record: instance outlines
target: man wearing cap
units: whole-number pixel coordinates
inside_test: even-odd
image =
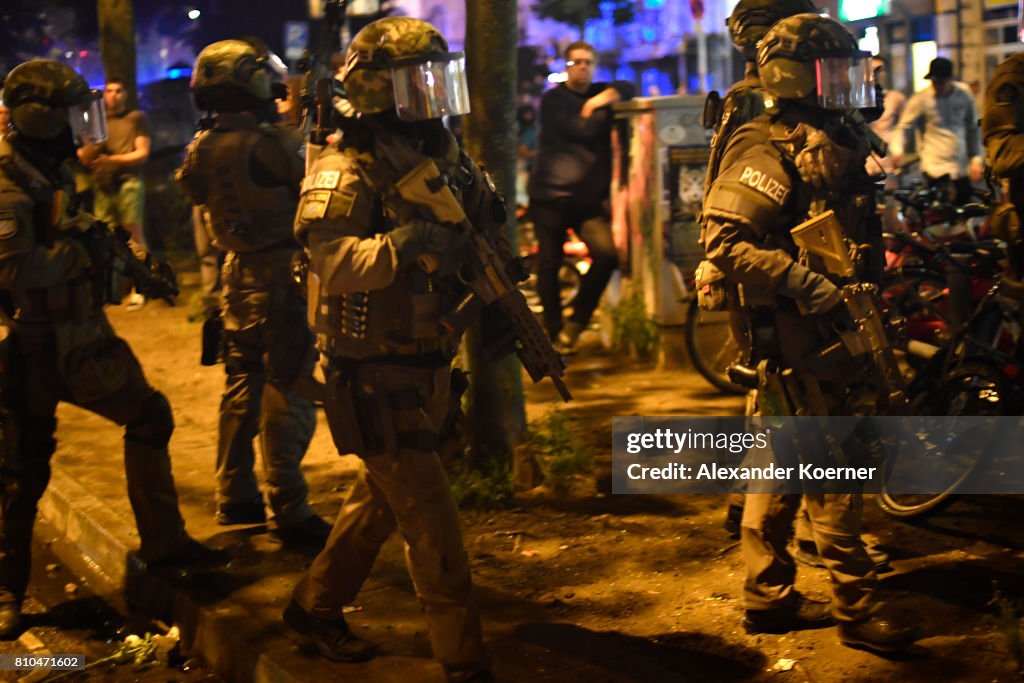
[[[977,108],[969,91],[956,85],[953,80],[953,64],[949,59],[938,57],[931,62],[926,78],[932,81],[932,86],[916,93],[909,99],[892,136],[890,151],[895,167],[901,163],[907,134],[920,127],[922,132],[919,142],[920,168],[927,180],[932,184],[947,175],[955,187],[955,202],[960,205],[970,200],[971,184],[982,178],[984,169]]]

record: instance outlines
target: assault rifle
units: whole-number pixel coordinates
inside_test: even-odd
[[[507,249],[501,249],[492,236],[471,223],[434,161],[424,157],[412,170],[405,173],[395,185],[400,196],[410,203],[430,212],[438,223],[454,226],[468,238],[465,261],[457,276],[470,290],[441,323],[452,333],[461,333],[486,308],[495,306],[512,328],[517,356],[534,382],[549,376],[565,402],[572,398],[562,379],[565,368],[564,359],[553,347],[516,284],[523,279],[522,263]],[[430,273],[437,269],[437,260],[426,254],[419,263]],[[492,191],[496,192],[489,176],[483,174]],[[394,159],[387,159],[392,165],[396,165]]]
[[[794,242],[801,251],[802,259],[813,267],[815,258],[819,260],[827,272],[847,281],[840,289],[842,300],[852,322],[851,329],[839,331],[840,340],[813,354],[808,360],[809,364],[831,365],[841,355],[856,356],[870,354],[880,380],[880,388],[883,394],[879,402],[883,410],[891,414],[902,414],[907,406],[903,377],[893,353],[886,329],[886,325],[877,303],[879,295],[876,285],[851,281],[855,272],[854,261],[850,253],[858,248],[849,246],[833,210],[829,210],[790,230]]]
[[[333,120],[333,97],[340,86],[330,69],[331,56],[340,49],[340,31],[345,19],[348,0],[323,0],[323,29],[316,50],[303,55],[300,68],[305,71],[300,92],[302,115],[300,129],[307,138],[306,161],[307,173],[326,144],[328,135],[334,131]]]
[[[135,247],[129,232],[121,226],[110,225],[88,214],[80,213],[63,226],[63,230],[74,230],[86,244],[91,256],[97,261],[108,264],[113,277],[107,279],[103,297],[107,302],[117,304],[122,300],[123,289],[120,285],[121,276],[130,277],[133,281],[136,291],[151,299],[162,299],[171,305],[180,292],[175,273],[171,265]]]

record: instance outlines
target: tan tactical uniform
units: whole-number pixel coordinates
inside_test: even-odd
[[[791,113],[779,116],[764,115],[737,131],[723,157],[721,171],[704,207],[704,241],[708,258],[738,289],[737,295],[751,319],[753,361],[772,357],[783,367],[809,373],[804,358],[833,338],[829,316],[802,316],[795,302],[796,292],[787,291],[787,275],[798,253],[788,231],[805,220],[812,205],[818,213],[827,208],[838,210],[843,226],[862,226],[870,199],[870,185],[863,171],[866,152],[856,149],[856,133],[833,119]],[[861,495],[804,494],[813,537],[834,585],[833,616],[840,621],[858,621],[877,605],[873,601],[876,580],[873,567],[860,538]],[[747,610],[765,610],[786,607],[792,599],[796,568],[786,548],[801,495],[748,494],[742,522],[741,542],[748,569],[744,598]],[[856,359],[846,365],[812,370],[824,392],[824,414],[853,414],[848,397],[864,393],[856,381],[865,374]],[[874,240],[865,227],[850,237],[858,243]],[[828,141],[845,141],[847,148]],[[827,124],[829,136],[819,135]]]
[[[1024,54],[1015,54],[1000,64],[994,72],[986,91],[982,122],[982,132],[987,164],[995,176],[1006,183],[1006,201],[997,207],[991,221],[993,232],[1010,246],[1010,273],[1006,274],[1015,281],[1009,286],[1018,285],[1019,291],[1024,292],[1024,251],[1024,242],[1021,235],[1021,216],[1024,209]]]
[[[310,252],[310,321],[317,334],[331,394],[324,406],[339,453],[357,452],[362,458],[357,479],[342,508],[326,546],[294,590],[294,598],[302,609],[318,618],[336,618],[356,597],[383,543],[396,527],[405,541],[408,567],[427,618],[434,655],[450,672],[479,670],[485,663],[479,617],[470,596],[471,580],[456,507],[437,450],[440,432],[459,400],[450,385],[451,363],[460,341],[442,328],[441,320],[464,292],[451,276],[428,275],[419,265],[400,270],[395,249],[386,232],[417,221],[434,222],[434,218],[401,199],[394,190],[395,177],[378,160],[388,158],[387,148],[419,156],[419,143],[376,127],[373,137],[355,146],[327,149],[305,180],[296,222],[297,236]],[[489,191],[476,165],[460,151],[451,135],[435,120],[429,155],[449,179],[471,222],[496,229],[485,220],[495,196]],[[440,273],[459,262],[457,253],[440,254]]]
[[[305,323],[305,302],[291,275],[291,259],[299,249],[291,229],[304,165],[298,153],[301,141],[293,131],[260,124],[251,113],[218,114],[212,129],[200,132],[191,144],[178,179],[193,203],[204,206],[209,216],[209,228],[217,245],[228,251],[222,272],[226,386],[221,402],[217,458],[218,500],[221,504],[245,504],[261,497],[253,470],[255,459],[253,440],[259,434],[269,502],[279,528],[297,524],[314,514],[307,501],[308,487],[299,467],[315,429],[315,411],[310,401],[292,391],[295,380],[311,374],[315,358],[312,337]]]
[[[0,375],[0,400],[14,423],[0,430],[0,600],[21,602],[29,579],[31,538],[37,502],[45,490],[50,477],[50,459],[56,448],[56,408],[60,400],[82,407],[125,427],[124,452],[127,487],[141,541],[140,555],[148,561],[164,558],[182,549],[188,540],[178,506],[167,447],[174,425],[170,407],[162,394],[149,385],[129,346],[115,335],[103,312],[97,284],[104,274],[93,268],[86,247],[62,228],[71,215],[66,209],[71,178],[56,168],[36,167],[14,149],[8,137],[0,141],[0,315],[13,332],[7,342],[13,344],[5,375]]]

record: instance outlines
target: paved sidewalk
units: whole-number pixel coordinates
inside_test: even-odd
[[[215,546],[231,549],[234,559],[226,572],[189,583],[170,584],[141,576],[131,551],[138,545],[124,484],[120,429],[93,415],[63,404],[59,412],[58,447],[50,486],[40,511],[66,538],[55,549],[69,566],[88,578],[94,590],[122,609],[144,608],[165,621],[181,626],[185,647],[230,681],[292,681],[351,680],[411,683],[443,680],[441,669],[430,658],[426,628],[405,569],[400,540],[396,536],[386,545],[349,621],[360,635],[382,645],[386,655],[361,665],[336,665],[307,653],[300,639],[282,625],[279,618],[294,584],[311,559],[271,543],[264,527],[222,527],[214,524],[214,455],[223,367],[205,368],[198,366],[199,325],[187,323],[185,306],[171,308],[152,302],[139,312],[110,308],[112,323],[134,348],[151,382],[169,397],[178,426],[171,447],[174,475],[190,534]],[[557,626],[549,611],[492,588],[476,591],[485,619],[486,636],[502,681],[633,681],[587,663],[578,653],[555,652],[533,642],[522,624]],[[651,372],[652,396],[630,395],[627,387],[612,401],[607,389],[586,387],[592,369],[584,356],[569,383],[580,401],[593,401],[592,416],[609,420],[613,411],[669,414],[681,412],[689,401],[674,379]],[[355,458],[336,455],[321,415],[316,435],[304,464],[315,510],[332,521],[354,472]],[[698,407],[705,414],[737,413],[741,400],[709,394]],[[554,392],[549,386],[531,390],[531,418],[544,413]],[[651,404],[655,387],[666,401]]]

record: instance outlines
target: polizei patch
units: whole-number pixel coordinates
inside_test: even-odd
[[[790,189],[777,180],[766,173],[747,165],[743,170],[740,177],[740,182],[749,186],[757,190],[771,199],[781,206],[784,204],[789,193]]]

